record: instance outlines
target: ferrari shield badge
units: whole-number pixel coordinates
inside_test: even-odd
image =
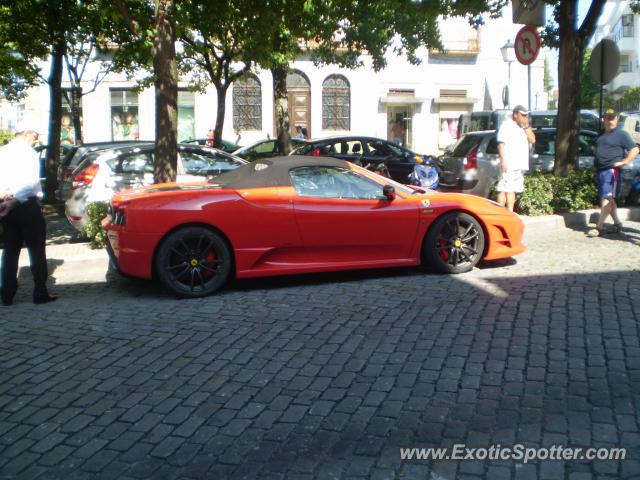
[[[422,201],[421,199],[422,205],[422,206],[426,208],[430,206],[430,202],[429,199],[423,199]]]

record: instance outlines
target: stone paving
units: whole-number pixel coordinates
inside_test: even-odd
[[[381,270],[235,282],[218,295],[197,300],[176,300],[149,282],[121,278],[109,271],[103,253],[87,253],[80,244],[49,248],[54,293],[62,295],[56,303],[36,306],[29,303],[30,277],[26,271],[15,306],[0,308],[0,478],[37,479],[469,479],[640,479],[640,245],[640,222],[626,222],[627,233],[589,240],[582,229],[527,231],[528,252],[513,260],[486,264],[468,274],[453,276],[428,275],[416,269]],[[528,446],[626,447],[624,461],[402,460],[400,448],[465,446],[485,448],[498,444],[506,448],[518,443]]]

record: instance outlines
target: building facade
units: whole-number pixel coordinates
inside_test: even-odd
[[[356,69],[344,69],[334,65],[317,66],[305,55],[292,63],[287,82],[292,133],[298,124],[306,129],[309,137],[323,137],[350,133],[392,139],[401,136],[402,143],[419,153],[436,154],[455,140],[459,114],[477,110],[504,109],[503,92],[509,78],[510,104],[530,105],[531,109],[546,109],[547,97],[543,89],[544,63],[543,52],[529,69],[516,61],[508,64],[504,61],[500,49],[508,39],[513,41],[521,25],[512,24],[510,8],[506,8],[501,18],[491,20],[475,31],[464,19],[450,19],[441,22],[440,28],[444,51],[423,49],[419,54],[422,64],[412,65],[405,58],[389,54],[387,68],[378,72],[374,71],[368,58],[363,56],[364,67]],[[135,91],[136,81],[117,74],[110,74],[95,90],[82,96],[82,127],[84,142],[138,138],[153,140],[155,133],[154,109],[155,105],[154,88]],[[269,71],[259,70],[232,86],[227,93],[225,123],[222,135],[224,139],[246,144],[275,135],[275,127],[272,77]],[[215,125],[217,100],[215,89],[211,87],[203,93],[188,91],[189,82],[181,81],[179,97],[179,139],[204,138]],[[1,109],[0,128],[11,128],[6,119],[35,121],[46,131],[49,97],[48,89],[45,85],[31,90],[28,98],[7,114]],[[85,90],[93,88],[91,74]],[[63,136],[66,126],[70,120],[63,119]]]
[[[626,1],[615,0],[606,2],[604,10],[600,18],[592,43],[596,45],[599,41],[606,38],[614,41],[618,47],[620,54],[620,63],[618,73],[606,87],[607,91],[611,93],[615,98],[619,98],[628,89],[634,87],[640,87],[640,15],[634,13],[631,9],[630,2]]]

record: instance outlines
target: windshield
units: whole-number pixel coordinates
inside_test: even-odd
[[[477,145],[482,141],[483,137],[482,135],[471,135],[467,134],[460,139],[455,145],[452,152],[452,156],[457,157],[466,157],[470,150]]]

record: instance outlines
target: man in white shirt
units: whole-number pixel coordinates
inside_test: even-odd
[[[33,302],[37,304],[50,302],[58,298],[49,294],[46,285],[48,274],[45,246],[46,238],[46,224],[40,205],[42,194],[40,183],[40,163],[38,155],[33,148],[38,140],[37,130],[31,126],[24,124],[17,126],[15,139],[0,149],[0,221],[2,222],[4,246],[0,271],[0,295],[3,306],[10,306],[18,288],[17,276],[19,254],[24,243],[28,247],[34,281]]]
[[[524,181],[523,172],[529,170],[529,145],[535,143],[535,135],[529,124],[529,111],[521,105],[517,105],[513,110],[512,119],[506,119],[500,127],[497,135],[498,149],[500,160],[500,170],[497,187],[498,194],[497,201],[509,210],[513,212],[517,192],[521,193],[524,189]]]

